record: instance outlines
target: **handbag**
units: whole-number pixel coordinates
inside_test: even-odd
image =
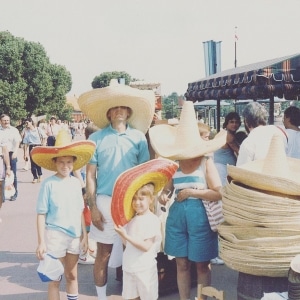
[[[223,222],[224,222],[224,219],[222,207],[222,200],[214,201],[202,200],[203,204],[205,208],[209,223],[212,231],[216,232],[217,230],[217,226]],[[202,160],[202,166],[205,173],[206,173],[206,162],[209,157],[204,157],[206,158]]]
[[[216,232],[217,230],[217,226],[223,222],[224,222],[224,218],[222,210],[222,201],[220,200],[216,201],[212,201],[202,200],[203,204],[205,208],[209,223],[212,231]]]

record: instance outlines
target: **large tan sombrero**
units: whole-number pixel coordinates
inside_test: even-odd
[[[111,205],[112,217],[116,225],[125,225],[135,214],[131,204],[133,196],[141,187],[150,182],[154,184],[154,193],[156,194],[166,185],[178,168],[178,164],[171,160],[161,158],[153,159],[130,169],[120,174],[115,183],[114,186]]]
[[[159,156],[175,160],[183,160],[198,157],[216,150],[226,144],[226,132],[224,129],[216,135],[214,139],[207,141],[203,140],[200,135],[194,109],[193,103],[190,101],[186,101],[183,106],[178,126],[174,127],[169,125],[163,124],[154,126],[149,129],[150,142],[154,150]]]
[[[125,106],[130,108],[132,112],[128,120],[128,124],[132,127],[146,133],[151,125],[155,111],[155,93],[151,90],[140,90],[136,88],[132,88],[126,85],[120,84],[116,80],[112,80],[109,86],[102,88],[97,88],[82,94],[78,100],[78,104],[83,113],[95,123],[100,128],[106,127],[109,123],[107,116],[108,110],[114,107],[121,106]]]
[[[276,192],[289,195],[300,195],[300,160],[298,159],[287,157],[285,151],[284,144],[281,136],[275,134],[272,138],[268,153],[265,159],[252,161],[238,167],[229,165],[227,165],[228,174],[231,178],[248,186],[267,191]]]
[[[72,156],[76,157],[73,166],[73,171],[81,168],[88,163],[94,153],[96,145],[93,141],[88,140],[84,140],[72,142],[71,137],[66,130],[60,130],[58,134],[56,139],[55,146],[38,146],[32,149],[31,153],[30,153],[33,160],[36,164],[48,170],[56,171],[56,165],[52,158],[67,156]]]

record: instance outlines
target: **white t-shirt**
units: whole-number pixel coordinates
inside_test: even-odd
[[[137,215],[131,219],[131,220],[126,226],[126,230],[129,235],[145,240],[154,237],[155,241],[151,248],[147,251],[142,251],[133,246],[128,240],[123,255],[123,270],[130,273],[135,272],[141,271],[149,268],[157,264],[156,260],[157,252],[159,252],[162,238],[161,235],[161,223],[159,219],[156,215],[149,211],[149,212],[143,215]]]
[[[288,138],[287,152],[287,156],[295,158],[300,159],[300,131],[298,131],[291,129],[286,129],[287,134]]]
[[[259,126],[250,131],[247,137],[242,143],[239,150],[239,154],[237,160],[236,166],[242,165],[250,161],[253,161],[259,159],[264,159],[267,155],[272,138],[274,134],[278,134],[282,135],[283,141],[284,141],[285,149],[287,149],[287,137],[281,129],[274,125],[268,125],[264,126]]]

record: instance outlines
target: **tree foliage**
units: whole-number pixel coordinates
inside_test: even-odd
[[[129,85],[130,82],[135,81],[136,81],[136,79],[132,79],[131,76],[127,73],[123,71],[114,71],[112,72],[104,72],[94,78],[91,84],[94,89],[97,88],[101,88],[109,86],[111,79],[116,79],[121,80],[119,79],[124,78],[125,80],[125,84],[128,85]]]
[[[178,107],[178,94],[175,92],[172,93],[172,94],[166,97],[164,97],[163,101],[162,118],[165,119],[170,119],[177,118],[179,114]]]
[[[41,115],[50,113],[55,115],[62,111],[66,104],[66,94],[71,90],[72,81],[70,72],[63,66],[51,64],[45,50],[41,44],[26,41],[22,38],[16,37],[7,32],[0,32],[0,111],[10,115],[13,120],[17,120],[34,115]]]

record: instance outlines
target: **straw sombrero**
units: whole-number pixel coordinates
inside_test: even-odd
[[[126,106],[130,108],[132,112],[128,120],[128,124],[132,127],[146,133],[150,126],[155,112],[155,93],[151,90],[140,90],[136,88],[132,88],[126,85],[119,84],[116,80],[112,80],[109,86],[102,88],[97,88],[82,94],[78,100],[78,104],[83,113],[95,123],[100,128],[106,127],[109,123],[107,116],[108,110],[114,107],[121,106]]]
[[[124,225],[133,217],[135,213],[131,205],[132,199],[137,190],[147,183],[153,183],[155,191],[153,192],[156,194],[166,185],[178,168],[178,164],[168,159],[159,158],[157,159],[153,159],[130,169],[120,174],[115,183],[112,196],[111,208],[113,221],[118,225]]]
[[[85,140],[72,142],[71,137],[66,130],[60,130],[56,138],[55,146],[38,146],[32,149],[31,153],[30,153],[33,160],[36,164],[48,170],[56,171],[56,166],[53,160],[54,157],[73,156],[77,158],[74,162],[73,169],[75,170],[79,169],[88,163],[94,153],[95,149],[95,143],[89,140]]]
[[[198,157],[216,150],[226,144],[226,131],[224,130],[217,134],[214,139],[207,141],[203,140],[200,135],[194,109],[193,103],[189,101],[186,101],[183,106],[178,126],[174,127],[169,125],[163,124],[154,126],[149,129],[150,142],[154,150],[159,156],[175,160],[183,160]]]
[[[300,195],[300,160],[298,159],[287,157],[285,151],[284,144],[281,136],[275,134],[272,138],[268,153],[265,159],[252,161],[238,167],[229,165],[227,165],[228,174],[231,178],[248,186],[266,191],[276,192],[289,195]]]

